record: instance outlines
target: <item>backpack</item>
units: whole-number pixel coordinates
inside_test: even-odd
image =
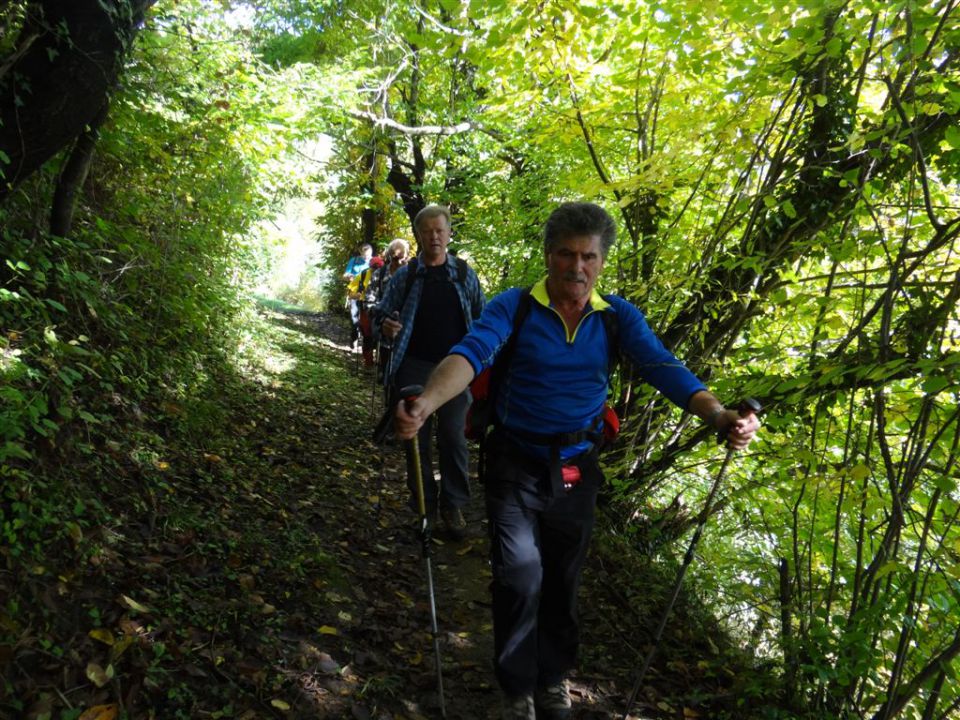
[[[481,465],[483,461],[483,445],[489,430],[496,422],[495,408],[497,393],[511,361],[519,331],[532,307],[531,287],[525,287],[522,292],[514,318],[511,333],[493,364],[479,373],[470,384],[473,401],[468,409],[464,431],[465,436],[480,443]],[[601,318],[608,341],[608,378],[612,375],[619,357],[619,321],[615,312],[602,311]],[[613,443],[619,431],[619,420],[615,411],[609,404],[605,404],[602,414],[603,422],[603,444]],[[603,296],[609,302],[609,296]]]

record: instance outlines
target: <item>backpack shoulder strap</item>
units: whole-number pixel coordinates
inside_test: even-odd
[[[415,281],[417,268],[418,268],[418,259],[413,256],[406,265],[407,271],[405,279],[405,288],[403,298],[400,304],[401,309],[405,304],[410,292]]]
[[[457,257],[455,259],[457,267],[457,282],[462,285],[465,285],[467,276],[468,266],[464,259]]]
[[[609,355],[608,360],[608,376],[612,375],[619,360],[620,348],[619,319],[614,305],[612,301],[613,295],[604,295],[603,298],[611,305],[611,309],[603,311],[601,315],[608,342]]]
[[[489,397],[494,400],[500,384],[507,372],[514,352],[519,331],[530,312],[532,304],[531,287],[527,287],[522,289],[517,308],[514,315],[511,332],[503,348],[497,357],[491,369]]]

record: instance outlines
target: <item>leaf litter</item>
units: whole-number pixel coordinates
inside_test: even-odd
[[[28,626],[0,613],[5,638],[18,636],[17,643],[0,642],[0,664],[9,694],[0,701],[0,717],[44,720],[61,716],[94,720],[117,718],[369,718],[387,720],[440,717],[428,601],[416,521],[408,508],[400,448],[373,446],[369,433],[383,409],[369,374],[360,369],[345,344],[344,319],[328,315],[263,313],[261,358],[252,357],[236,377],[224,378],[207,399],[221,406],[224,425],[191,437],[173,435],[160,460],[138,466],[112,441],[113,479],[103,494],[118,522],[72,541],[87,550],[62,559],[58,571],[25,572],[30,584],[17,586],[16,600],[35,609],[21,614]],[[480,489],[474,484],[466,538],[457,542],[438,533],[433,547],[446,711],[449,719],[482,720],[499,717],[499,698],[491,667],[492,646],[486,533]],[[589,563],[582,590],[585,642],[583,668],[571,684],[579,718],[619,718],[651,620],[626,613],[612,577],[629,571],[612,563]],[[724,700],[730,683],[708,658],[717,645],[688,658],[683,674],[656,663],[633,717],[713,717],[703,698]],[[145,472],[164,481],[143,492]],[[182,422],[184,408],[165,416]],[[692,638],[679,637],[677,645],[693,646]],[[0,591],[13,591],[4,576]],[[686,704],[675,697],[700,698]]]

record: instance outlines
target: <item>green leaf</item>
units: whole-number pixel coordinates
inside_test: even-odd
[[[951,149],[960,149],[960,128],[954,125],[949,125],[945,131],[944,139]]]
[[[933,475],[933,482],[935,486],[945,493],[952,493],[956,491],[958,484],[956,479],[939,473]]]
[[[879,580],[900,568],[900,563],[896,561],[889,561],[879,568],[874,579]]]
[[[44,301],[52,307],[63,312],[68,312],[67,308],[57,301],[53,300],[47,297]]]
[[[935,376],[927,379],[922,385],[922,389],[925,394],[934,395],[951,384],[950,380],[942,376]]]
[[[781,206],[785,215],[791,219],[797,219],[797,213],[795,207],[789,199],[785,199]]]

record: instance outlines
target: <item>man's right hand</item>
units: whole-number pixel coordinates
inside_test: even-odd
[[[391,340],[395,339],[397,335],[403,327],[401,322],[388,317],[382,321],[382,334],[386,337]]]
[[[402,400],[398,403],[394,417],[395,435],[402,440],[413,439],[432,411],[421,396],[409,402]]]

